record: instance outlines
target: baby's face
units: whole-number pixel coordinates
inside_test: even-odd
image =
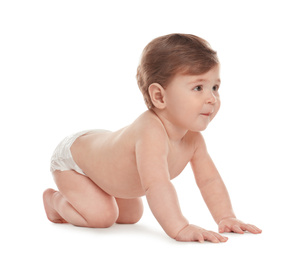
[[[205,130],[209,123],[216,115],[220,107],[220,99],[218,91],[220,85],[219,64],[203,75],[189,75],[177,74],[170,83],[165,90],[165,95],[167,107],[167,113],[169,118],[175,125],[188,130],[197,132]]]

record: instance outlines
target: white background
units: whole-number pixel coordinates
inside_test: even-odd
[[[287,1],[200,1],[169,1],[116,1],[10,1],[0,1],[0,62],[1,160],[0,219],[2,240],[0,254],[2,259],[16,259],[35,256],[39,259],[158,259],[194,259],[198,257],[225,259],[254,259],[267,257],[285,259],[290,259],[290,172],[290,96],[291,92],[290,65],[290,8]],[[146,109],[135,79],[136,70],[142,50],[147,43],[156,37],[173,32],[191,33],[206,39],[218,53],[222,65],[221,110],[215,119],[204,133],[209,150],[228,188],[237,217],[263,229],[262,235],[245,235],[230,234],[228,243],[222,244],[176,242],[166,236],[151,214],[145,200],[145,214],[137,225],[116,225],[109,229],[89,229],[50,223],[46,218],[42,203],[42,193],[47,187],[56,187],[49,171],[49,161],[53,150],[60,140],[70,133],[91,128],[101,128],[116,130],[130,123]],[[181,175],[174,181],[185,216],[194,224],[216,231],[217,227],[210,215],[196,187],[191,169],[187,167]]]

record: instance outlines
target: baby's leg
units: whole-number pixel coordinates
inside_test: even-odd
[[[68,222],[76,226],[105,228],[113,225],[118,217],[118,208],[114,197],[111,196],[106,193],[87,177],[83,175],[79,174],[72,170],[73,171],[54,171],[54,178],[59,190],[59,192],[51,189],[46,190],[43,195],[45,208],[48,219],[53,222],[60,223]]]
[[[116,223],[123,224],[133,224],[138,222],[142,216],[143,212],[143,206],[141,198],[127,199],[122,199],[116,198],[116,201],[118,205],[119,209],[119,215],[117,220]]]

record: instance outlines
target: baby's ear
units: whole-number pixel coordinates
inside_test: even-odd
[[[166,107],[165,96],[165,91],[163,87],[159,84],[157,83],[153,83],[149,86],[148,90],[151,100],[154,106],[159,109],[163,109]]]

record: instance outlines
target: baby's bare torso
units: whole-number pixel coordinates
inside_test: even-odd
[[[143,114],[132,124],[116,132],[105,131],[89,133],[78,138],[71,147],[72,156],[77,164],[89,178],[93,181],[102,189],[107,193],[115,197],[122,198],[133,198],[145,195],[145,192],[141,184],[136,162],[135,149],[136,141],[139,134],[137,126],[144,117],[151,117],[155,120],[153,113],[148,111]],[[168,157],[168,168],[171,180],[179,175],[190,160],[194,151],[193,133],[187,133],[184,139],[185,141],[178,144],[173,143],[169,140],[168,144],[169,148]]]

